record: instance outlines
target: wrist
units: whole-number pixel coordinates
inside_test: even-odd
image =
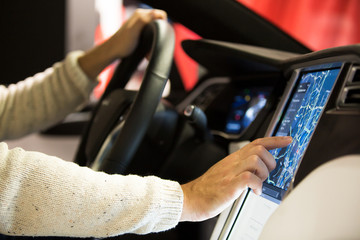
[[[86,52],[83,56],[79,57],[78,61],[79,65],[86,75],[91,79],[95,79],[101,72],[101,71],[117,58],[112,54],[111,47],[108,42],[106,42]]]
[[[195,209],[193,209],[193,207],[192,203],[193,203],[196,201],[195,196],[194,194],[191,194],[192,190],[192,182],[189,182],[189,183],[181,185],[181,187],[183,191],[183,208],[182,213],[180,219],[181,223],[183,221],[197,221],[196,216],[194,216],[194,213],[196,213]]]

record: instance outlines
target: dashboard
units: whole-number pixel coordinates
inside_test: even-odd
[[[267,220],[291,190],[316,168],[332,159],[349,154],[360,154],[360,128],[358,124],[360,118],[360,45],[340,47],[302,55],[291,55],[287,53],[246,46],[204,40],[190,43],[186,46],[191,56],[210,71],[217,66],[217,75],[222,65],[229,76],[210,77],[201,83],[183,102],[200,106],[208,118],[208,127],[213,135],[227,140],[229,145],[246,140],[250,141],[258,137],[269,136],[293,136],[293,141],[288,147],[271,151],[278,164],[263,185],[263,194],[259,197],[250,190],[244,192],[231,208],[221,214],[214,229],[211,239],[257,239]]]
[[[236,139],[240,137],[244,130],[248,128],[258,115],[261,110],[265,107],[268,99],[273,94],[274,86],[279,79],[278,75],[263,76],[262,80],[257,80],[255,84],[252,78],[226,77],[212,77],[200,85],[183,101],[177,107],[179,112],[188,105],[192,104],[202,109],[208,118],[208,127],[213,135],[221,136],[227,139]]]

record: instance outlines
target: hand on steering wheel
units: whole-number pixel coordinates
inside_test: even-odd
[[[161,98],[171,68],[174,48],[174,34],[171,26],[165,20],[156,20],[145,26],[139,39],[137,47],[131,55],[123,59],[117,68],[114,75],[101,99],[95,109],[91,120],[86,132],[83,137],[77,154],[76,161],[81,165],[93,165],[95,158],[93,152],[95,146],[97,151],[104,147],[98,146],[104,144],[106,137],[99,137],[104,131],[99,130],[96,124],[100,122],[103,114],[99,114],[106,103],[115,91],[123,88],[128,81],[140,62],[150,50],[149,62],[140,89],[137,94],[126,115],[121,117],[125,119],[112,147],[104,157],[101,157],[101,162],[96,163],[96,170],[100,170],[109,173],[122,173],[125,171],[143,138]],[[112,121],[115,125],[108,129],[105,134],[109,134],[117,125],[119,116],[114,113],[115,119]],[[100,138],[102,143],[97,142]]]

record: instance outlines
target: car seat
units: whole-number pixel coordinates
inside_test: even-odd
[[[360,190],[359,186],[360,182],[360,155],[347,155],[328,162],[317,168],[298,184],[269,219],[262,232],[260,239],[345,239],[358,239],[360,235]]]

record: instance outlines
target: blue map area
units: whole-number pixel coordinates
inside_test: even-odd
[[[277,162],[276,168],[271,172],[269,177],[266,181],[268,184],[284,190],[288,188],[305,151],[308,145],[313,132],[318,122],[323,109],[328,99],[340,69],[331,69],[331,70],[311,72],[304,73],[294,93],[285,113],[282,118],[278,129],[274,136],[292,136],[293,142],[285,148],[281,148],[270,151]]]

